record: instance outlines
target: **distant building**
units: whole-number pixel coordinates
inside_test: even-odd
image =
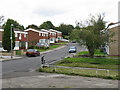
[[[55,30],[51,29],[48,31],[53,32],[57,33],[55,34],[56,36],[55,42],[58,42],[62,40],[63,39],[62,34],[62,32]]]
[[[26,30],[23,30],[29,33],[28,34],[28,41],[29,45],[36,45],[38,43],[45,43],[49,44],[48,35],[48,33],[46,32],[41,31],[30,28]]]
[[[48,40],[50,44],[53,43],[55,43],[56,39],[56,32],[53,32],[49,30],[41,29],[41,31],[49,33],[48,34]]]

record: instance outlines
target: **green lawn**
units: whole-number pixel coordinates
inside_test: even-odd
[[[96,50],[95,52],[95,56],[105,56],[105,54],[101,52],[99,51],[101,50]],[[79,52],[77,55],[77,56],[82,55],[89,55],[89,52],[87,51],[81,51],[83,52]]]
[[[107,69],[118,69],[118,64],[120,64],[118,61],[118,59],[114,59],[100,58],[67,58],[63,59],[63,60],[58,62],[57,64],[56,62],[56,65],[63,66],[78,67],[94,68]]]
[[[55,65],[60,66],[75,67],[93,68],[102,69],[110,69],[108,70],[93,70],[89,69],[91,70],[85,69],[69,68],[61,68],[51,67],[47,68],[49,67],[41,68],[40,67],[39,72],[57,73],[60,74],[75,75],[79,76],[92,77],[102,78],[107,79],[120,80],[120,78],[118,76],[118,65],[120,65],[120,62],[118,62],[118,59],[110,59],[103,57],[105,58],[91,58],[87,57],[87,58],[78,57],[74,57],[72,58],[65,58],[62,60],[56,63]],[[95,56],[104,56],[103,52],[102,54],[98,49],[95,53]],[[78,53],[77,56],[82,55],[88,55],[88,51],[85,51]],[[116,70],[111,70],[114,69]]]

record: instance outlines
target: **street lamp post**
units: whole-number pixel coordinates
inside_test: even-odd
[[[13,24],[11,24],[11,31],[10,35],[11,43],[11,60],[13,57],[13,51],[12,46],[13,48],[12,43],[12,30]]]

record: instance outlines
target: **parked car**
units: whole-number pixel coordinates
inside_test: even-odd
[[[37,43],[36,46],[41,47],[49,48],[49,45],[46,43]]]
[[[72,43],[76,43],[76,40],[73,40]]]
[[[28,49],[26,53],[26,56],[40,56],[40,52],[38,51],[36,50],[38,49]]]
[[[69,49],[69,53],[76,53],[77,51],[77,50],[76,46],[71,46]]]

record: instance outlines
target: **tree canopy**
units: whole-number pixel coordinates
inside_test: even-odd
[[[11,29],[12,31],[12,49],[14,49],[15,45],[15,34],[13,28],[17,28],[16,27],[14,24],[18,23],[12,19],[8,19],[4,26],[4,29],[2,41],[2,45],[5,51],[6,49],[8,52],[11,51],[11,38],[10,40],[11,34]],[[11,27],[11,25],[12,24],[15,26]]]
[[[106,22],[104,20],[104,16],[100,15],[99,15],[96,17],[92,16],[89,21],[86,22],[88,22],[88,26],[75,30],[73,30],[73,31],[70,36],[70,37],[73,41],[74,38],[76,40],[81,44],[86,46],[89,52],[90,57],[94,57],[94,53],[96,50],[101,48],[101,46],[103,46],[107,45],[110,41],[109,39],[111,38],[109,37],[113,35],[107,32],[101,31],[105,29],[105,26]]]
[[[25,28],[28,29],[30,28],[35,29],[39,29],[37,25],[32,24],[30,25],[29,25]]]
[[[47,22],[42,22],[44,23],[40,25],[39,28],[42,29],[54,29],[55,27],[52,23],[51,21],[45,21]]]
[[[74,29],[73,25],[62,24],[61,23],[59,27],[56,27],[57,30],[62,32],[64,38],[66,37],[64,36],[69,36],[73,29]]]

